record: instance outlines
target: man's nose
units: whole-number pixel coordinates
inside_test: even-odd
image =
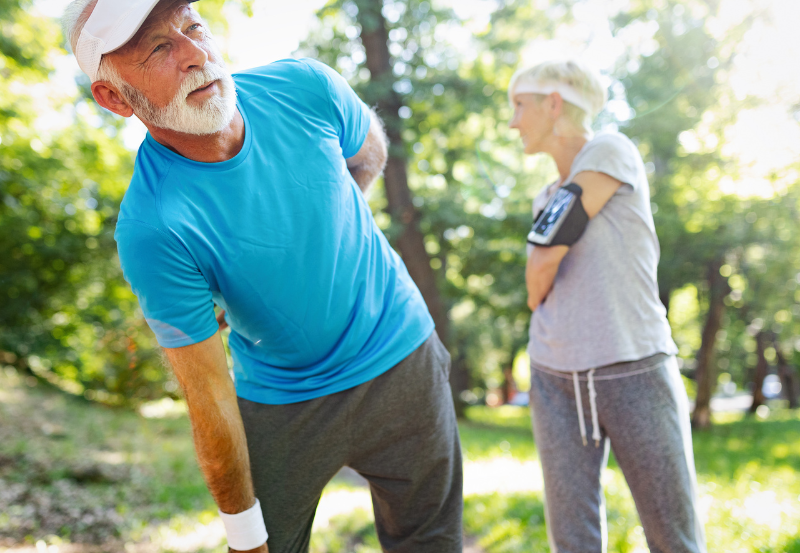
[[[208,54],[201,44],[194,40],[188,37],[181,38],[181,69],[186,72],[197,69],[202,69],[208,60]]]

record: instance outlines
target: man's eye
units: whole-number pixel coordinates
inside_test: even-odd
[[[154,48],[152,53],[156,53],[163,49],[164,45],[162,44],[163,45],[158,45],[158,46]]]
[[[193,31],[198,29],[202,26],[199,23],[191,25],[188,29],[188,31]]]

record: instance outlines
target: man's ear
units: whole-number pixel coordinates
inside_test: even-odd
[[[91,90],[94,98],[99,105],[108,110],[116,114],[126,118],[131,117],[134,113],[133,109],[121,95],[115,86],[105,81],[97,81],[91,84]]]

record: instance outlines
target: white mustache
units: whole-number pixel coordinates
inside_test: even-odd
[[[224,71],[220,66],[208,62],[202,69],[198,69],[189,73],[182,84],[180,89],[176,95],[176,99],[185,100],[189,94],[200,88],[205,86],[214,81],[224,78],[226,75]]]

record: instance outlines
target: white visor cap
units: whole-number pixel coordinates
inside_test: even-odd
[[[89,76],[92,82],[96,81],[102,55],[113,51],[123,46],[135,35],[159,0],[99,0],[82,30],[74,52],[80,68]],[[186,0],[190,3],[198,0]]]

